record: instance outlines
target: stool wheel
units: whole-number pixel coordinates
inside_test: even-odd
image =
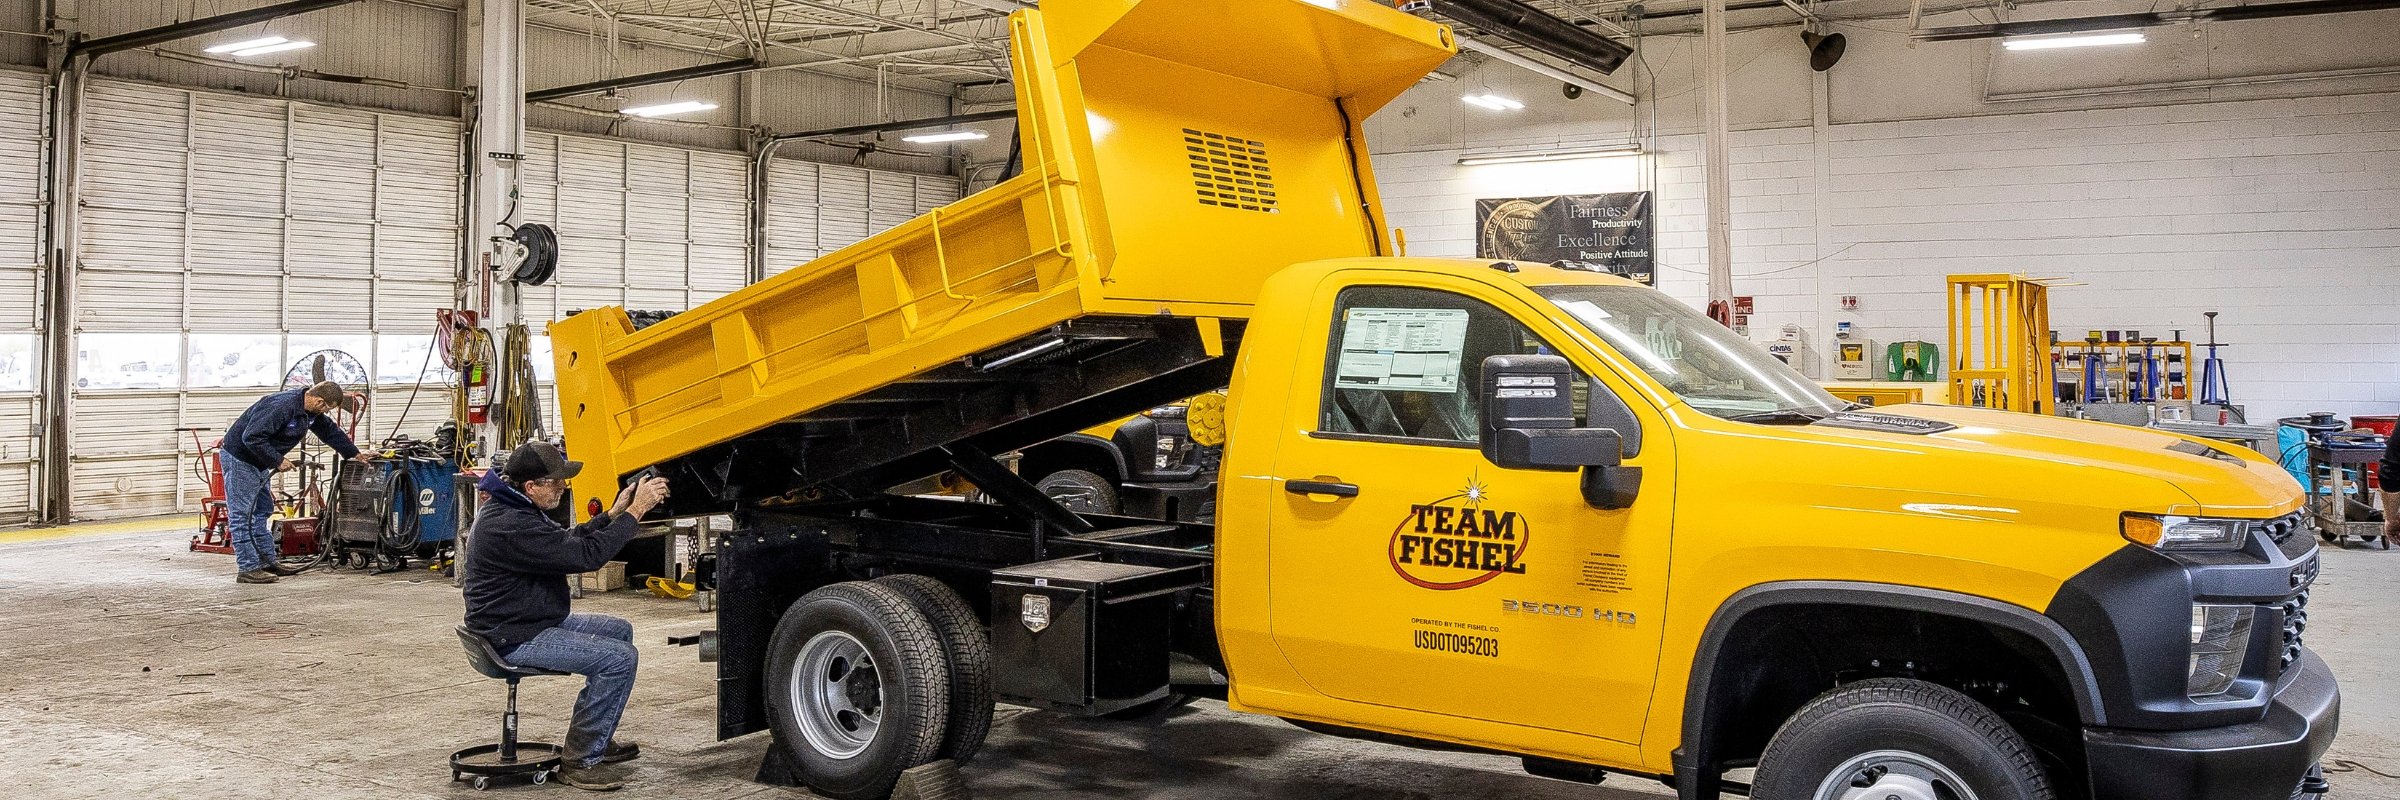
[[[517,758],[506,762],[499,757],[499,744],[484,744],[463,749],[452,754],[449,761],[455,780],[470,780],[477,790],[487,790],[493,777],[521,776],[536,784],[544,784],[563,766],[563,748],[554,744],[535,742],[520,742],[517,746]]]

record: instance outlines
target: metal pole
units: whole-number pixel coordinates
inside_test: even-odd
[[[1013,109],[857,125],[772,135],[769,141],[785,141],[943,127],[987,121],[1016,118],[1017,112]]]
[[[76,365],[78,226],[77,160],[83,76],[89,62],[66,49],[53,47],[52,52],[49,111],[45,124],[49,137],[45,181],[46,240],[44,313],[41,326],[45,333],[41,428],[43,485],[41,509],[43,522],[66,525],[72,518],[72,419]]]
[[[1706,0],[1703,7],[1704,51],[1702,70],[1707,249],[1708,257],[1708,298],[1711,303],[1731,303],[1734,295],[1731,265],[1729,152],[1726,88],[1726,49],[1725,0]]]
[[[481,300],[489,310],[480,323],[491,335],[497,351],[505,340],[505,328],[522,320],[521,300],[516,285],[499,281],[489,271],[495,259],[494,238],[504,236],[518,201],[518,164],[522,154],[525,94],[523,89],[522,4],[517,0],[476,0],[467,7],[468,40],[474,48],[477,92],[473,118],[471,175],[474,197],[465,234],[471,256],[467,279],[475,286],[489,285]],[[514,444],[494,441],[503,411],[495,401],[492,412],[475,433],[486,455],[496,454]],[[489,371],[496,401],[512,377],[505,359],[497,359]]]

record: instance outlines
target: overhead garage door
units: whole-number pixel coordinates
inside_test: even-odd
[[[30,73],[0,70],[0,525],[24,522],[34,513],[38,484],[39,417],[38,368],[42,354],[38,331],[40,267],[40,196],[43,107],[45,92],[42,76]]]
[[[95,79],[86,100],[80,175],[79,355],[73,463],[74,513],[83,519],[156,513],[196,507],[202,485],[180,427],[205,427],[212,439],[304,355],[326,348],[348,352],[374,377],[373,404],[356,431],[361,440],[381,439],[398,429],[423,437],[444,413],[436,385],[413,407],[406,402],[422,380],[440,381],[438,363],[425,367],[434,309],[450,306],[459,250],[460,126],[454,121]]]
[[[962,185],[955,178],[778,159],[769,165],[768,184],[767,272],[774,275],[959,199]]]
[[[739,287],[746,273],[748,209],[747,158],[740,154],[693,150],[561,134],[529,133],[520,174],[521,220],[554,225],[560,238],[560,266],[554,283],[524,293],[526,317],[537,320],[560,318],[575,311],[605,305],[648,310],[682,311]]]

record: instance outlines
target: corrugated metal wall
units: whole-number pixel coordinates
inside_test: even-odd
[[[353,353],[380,382],[359,438],[386,435],[420,373],[435,309],[448,306],[459,251],[460,127],[456,121],[97,79],[90,84],[83,129],[79,349],[73,473],[75,514],[88,519],[188,509],[199,495],[182,426],[220,433],[251,401],[281,382],[292,360],[318,349]],[[408,426],[422,436],[440,414],[438,403]]]
[[[0,70],[0,525],[21,522],[34,512],[39,441],[35,421],[38,417],[38,365],[41,353],[37,319],[40,300],[40,191],[44,84],[39,74]]]
[[[747,158],[740,154],[686,149],[564,134],[533,133],[527,136],[525,159],[520,169],[521,219],[554,225],[560,237],[560,268],[552,285],[524,290],[525,313],[530,320],[557,319],[577,310],[617,304],[631,309],[684,310],[740,287],[746,274],[748,209]]]
[[[767,265],[769,275],[788,269],[961,198],[961,184],[957,179],[776,158],[769,166],[768,189]]]

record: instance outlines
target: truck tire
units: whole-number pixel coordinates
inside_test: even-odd
[[[829,585],[803,596],[788,609],[771,637],[766,668],[765,696],[772,731],[811,790],[837,800],[875,800],[888,796],[902,771],[932,761],[945,734],[949,665],[940,634],[912,601],[890,588],[863,581]]]
[[[1873,679],[1850,684],[1821,694],[1786,721],[1770,740],[1757,766],[1752,797],[1798,800],[1918,800],[2055,800],[2048,778],[2029,745],[1994,712],[1960,692],[1927,682],[1903,679]]]
[[[1084,513],[1115,514],[1119,512],[1119,500],[1116,488],[1103,477],[1093,472],[1077,469],[1066,469],[1051,473],[1036,483],[1036,488],[1070,510]]]
[[[927,617],[943,641],[948,656],[949,674],[948,724],[936,757],[964,764],[978,751],[991,727],[995,708],[989,636],[982,622],[967,601],[947,585],[926,575],[898,574],[877,578],[874,582],[905,596]]]

